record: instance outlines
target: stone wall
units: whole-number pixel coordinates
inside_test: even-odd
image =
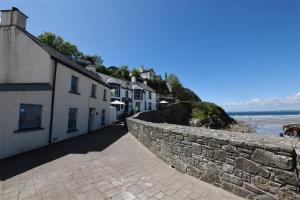
[[[154,123],[141,120],[141,117],[136,116],[127,119],[127,123],[129,132],[158,157],[181,172],[186,173],[214,185],[222,188],[240,196],[250,199],[300,199],[300,150],[300,142],[294,139],[241,133],[214,130],[162,123]]]

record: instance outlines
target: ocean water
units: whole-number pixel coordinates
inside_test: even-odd
[[[255,133],[261,134],[274,135],[279,136],[283,131],[282,129],[285,124],[295,123],[300,124],[300,111],[269,111],[265,112],[229,112],[228,114],[235,119],[239,121],[241,121],[252,127],[257,132]]]

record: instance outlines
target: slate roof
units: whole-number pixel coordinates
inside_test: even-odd
[[[99,73],[97,73],[103,80],[107,82],[108,81],[110,80],[108,79],[114,79],[115,81],[115,83],[120,84],[123,88],[127,88],[127,85],[129,89],[132,89],[133,86],[136,85],[144,89],[145,90],[153,92],[157,92],[149,86],[143,83],[139,82],[130,82],[119,79],[105,74]],[[127,83],[129,84],[126,84]]]
[[[78,72],[90,78],[107,87],[109,87],[107,83],[100,78],[97,74],[91,71],[87,70],[82,66],[74,62],[73,60],[59,52],[55,49],[43,43],[36,37],[27,31],[19,28],[17,26],[17,28],[25,34],[35,42],[49,54],[54,59],[60,62]]]

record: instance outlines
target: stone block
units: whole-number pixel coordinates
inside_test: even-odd
[[[245,189],[241,187],[238,187],[234,185],[233,186],[232,192],[235,194],[244,198],[249,198],[247,197],[252,196],[255,194],[253,193],[252,192]]]
[[[270,172],[261,166],[252,161],[249,160],[245,158],[240,157],[236,159],[236,168],[240,169],[241,170],[255,174],[257,174],[267,178],[269,178],[270,174]]]
[[[226,154],[225,151],[221,150],[216,150],[214,154],[214,157],[213,158],[220,161],[224,162],[226,158]]]
[[[233,186],[232,184],[225,181],[222,181],[221,184],[220,188],[221,186],[221,188],[230,192],[232,192]]]
[[[192,152],[195,154],[200,155],[202,153],[202,149],[201,145],[196,143],[192,143]]]
[[[255,187],[260,188],[260,189],[270,193],[275,194],[277,193],[280,186],[280,184],[277,184],[273,182],[269,181],[269,180],[259,176],[255,176],[257,177],[252,178],[252,180],[251,180],[255,186]]]
[[[175,159],[172,164],[173,167],[177,170],[183,173],[186,173],[187,167],[187,165],[180,160],[179,159]]]
[[[250,183],[251,181],[251,174],[247,172],[243,172],[242,175],[242,180]]]
[[[283,182],[296,186],[300,186],[300,182],[298,181],[297,174],[292,172],[290,172],[278,169],[274,169],[274,178]]]
[[[267,193],[265,194],[254,197],[254,200],[280,200],[273,195]]]
[[[188,147],[183,147],[183,154],[188,157],[191,157],[192,155],[192,149]]]
[[[225,173],[224,173],[222,178],[223,178],[224,181],[234,184],[238,186],[242,186],[243,182],[243,180],[232,175]]]
[[[209,147],[216,148],[221,148],[221,146],[218,142],[218,141],[213,139],[209,139],[207,144]]]
[[[188,141],[191,142],[196,142],[196,136],[191,134],[189,134],[188,137]]]
[[[281,155],[277,155],[273,153],[272,152],[256,148],[258,149],[255,149],[251,157],[251,159],[252,159],[261,164],[278,167],[282,169],[292,169],[293,165],[293,162],[292,157],[289,157]]]
[[[258,195],[266,194],[264,193],[266,192],[256,187],[255,186],[245,182],[243,184],[243,188],[244,188]]]
[[[296,193],[293,192],[286,188],[280,188],[277,194],[278,199],[283,200],[296,200],[297,198]]]
[[[229,164],[224,163],[222,167],[223,171],[227,173],[232,174],[234,170],[234,166]]]
[[[191,166],[187,166],[187,174],[188,174],[197,178],[200,176],[200,170],[198,168]]]
[[[227,152],[234,153],[238,152],[237,151],[237,147],[229,145],[226,145],[222,147],[223,150]]]
[[[176,135],[175,138],[177,141],[183,141],[184,137],[183,135]]]
[[[200,179],[208,183],[213,183],[214,181],[214,179],[215,175],[207,171],[205,171],[201,176],[201,178]]]

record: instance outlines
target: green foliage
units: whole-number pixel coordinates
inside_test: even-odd
[[[158,93],[163,94],[168,94],[170,93],[168,89],[165,81],[160,79],[156,78],[157,79],[147,80],[147,84],[152,88]]]
[[[117,71],[117,74],[116,74],[118,78],[129,81],[130,79],[130,72],[127,65],[121,65]]]
[[[191,90],[191,89],[183,87],[179,79],[176,75],[172,74],[168,75],[166,75],[166,80],[170,85],[172,89],[174,96],[180,101],[184,101],[197,102],[202,100]]]
[[[135,68],[133,70],[132,68],[131,75],[131,76],[135,76],[137,81],[143,82],[143,78],[141,76],[141,71],[140,73],[139,69]]]
[[[231,124],[235,123],[234,119],[233,119],[220,107],[213,103],[207,102],[194,102],[193,105],[192,118],[198,120],[198,126],[203,126],[209,128],[218,129],[222,129],[227,127]]]
[[[54,48],[61,53],[71,58],[76,62],[81,65],[85,66],[90,64],[95,65],[102,65],[103,61],[103,59],[98,55],[91,55],[85,54],[78,50],[77,46],[69,42],[64,41],[64,39],[60,36],[55,35],[54,33],[48,32],[44,32],[38,36],[39,40],[40,40],[45,44]]]

